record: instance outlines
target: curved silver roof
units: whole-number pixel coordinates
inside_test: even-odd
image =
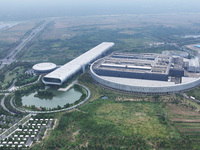
[[[92,62],[98,58],[100,56],[106,52],[112,47],[114,46],[114,43],[110,42],[104,42],[102,43],[88,51],[76,58],[66,64],[54,71],[46,75],[43,79],[43,83],[47,84],[51,84],[60,85],[74,74],[80,70],[88,64]],[[53,81],[50,81],[51,80]]]
[[[37,71],[47,71],[55,69],[57,67],[56,64],[52,63],[44,62],[46,63],[41,63],[35,64],[32,68]]]

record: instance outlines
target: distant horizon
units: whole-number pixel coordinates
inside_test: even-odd
[[[107,1],[103,0],[95,0],[97,1],[89,0],[82,1],[78,0],[66,0],[68,1],[60,0],[56,1],[50,0],[41,0],[43,1],[35,0],[2,0],[0,7],[0,22],[4,20],[14,21],[44,18],[53,17],[57,17],[80,16],[84,16],[107,15],[112,15],[135,14],[151,14],[186,13],[200,13],[200,8],[199,10],[200,1],[194,0],[186,1],[188,0],[173,0],[175,1],[165,0],[160,1],[158,0],[151,0],[147,1],[143,0],[126,0],[122,1],[118,0],[111,0]]]

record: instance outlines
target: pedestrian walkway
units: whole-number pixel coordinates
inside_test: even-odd
[[[69,85],[65,88],[59,88],[58,91],[64,91],[64,92],[69,90],[76,82],[77,84],[77,80],[74,81]]]

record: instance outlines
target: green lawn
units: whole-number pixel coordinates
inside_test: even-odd
[[[170,126],[168,122],[163,120],[161,117],[164,113],[161,105],[159,104],[148,102],[116,102],[115,97],[111,97],[107,100],[103,100],[100,98],[91,102],[87,105],[80,108],[80,110],[69,113],[67,113],[62,116],[58,126],[52,133],[50,137],[42,146],[46,149],[55,148],[64,149],[78,149],[81,147],[87,147],[90,149],[96,148],[97,149],[109,149],[110,146],[114,149],[121,148],[132,148],[130,149],[139,148],[143,149],[164,148],[169,148],[172,143],[172,138],[175,142],[181,140],[181,137],[178,131],[174,128]]]
[[[98,124],[111,124],[117,128],[120,132],[122,136],[127,136],[136,135],[145,139],[159,138],[163,138],[164,139],[168,136],[172,136],[178,138],[180,137],[177,133],[170,129],[166,122],[161,123],[162,121],[160,117],[162,115],[164,115],[162,108],[159,104],[146,102],[117,102],[119,103],[113,102],[107,101],[107,102],[100,100],[99,99],[100,107],[93,111],[95,115],[93,117],[97,123]],[[84,110],[86,111],[90,108],[88,108]]]
[[[13,82],[11,81],[16,78],[18,74],[22,74],[24,70],[25,69],[21,67],[17,67],[14,69],[15,70],[9,71],[5,74],[5,78],[3,82],[2,83],[2,87],[6,87],[7,86],[9,82]]]

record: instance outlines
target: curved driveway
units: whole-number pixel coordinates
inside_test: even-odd
[[[30,111],[21,109],[17,107],[15,107],[15,105],[13,103],[13,97],[10,101],[10,103],[12,107],[16,109],[16,110],[21,112],[24,113],[36,114],[43,113],[53,113],[65,111],[71,110],[76,108],[82,105],[89,100],[90,96],[91,96],[91,92],[90,91],[86,86],[79,84],[77,84],[83,87],[85,90],[86,88],[87,94],[87,96],[84,101],[80,102],[80,103],[75,105],[71,107],[58,110],[48,111]]]
[[[12,112],[6,108],[4,102],[5,104],[5,99],[7,95],[5,95],[1,101],[1,106],[3,109],[4,110],[8,112],[13,115],[16,114]]]

